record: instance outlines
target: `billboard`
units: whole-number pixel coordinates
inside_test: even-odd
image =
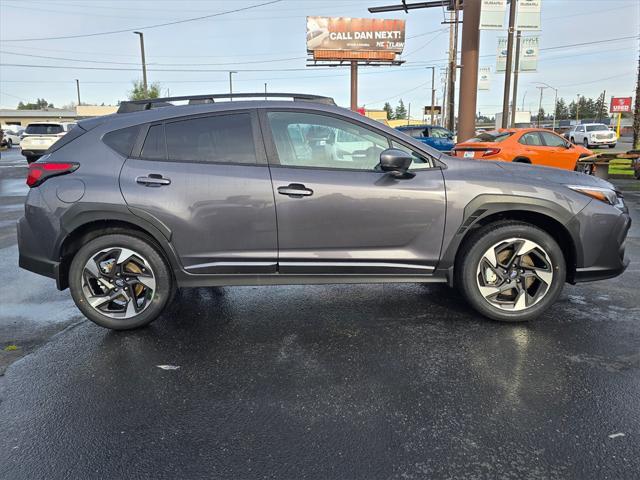
[[[631,112],[632,102],[632,97],[611,97],[610,113],[618,113]]]
[[[523,37],[521,39],[520,47],[519,72],[533,72],[537,71],[537,67],[539,52],[539,36]],[[504,73],[506,68],[507,48],[507,38],[498,38],[496,72],[498,73]]]
[[[505,0],[482,0],[481,9],[480,26],[478,28],[488,30],[500,30],[504,29],[504,23],[507,1]]]
[[[508,51],[507,46],[508,42],[506,37],[498,38],[497,48],[497,52],[496,73],[502,73],[506,71],[506,60]]]
[[[332,51],[336,52],[336,57],[340,57],[339,52],[384,52],[398,54],[403,51],[405,42],[405,20],[335,17],[307,17],[307,50],[311,53]]]

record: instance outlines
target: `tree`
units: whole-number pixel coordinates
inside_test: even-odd
[[[129,100],[142,100],[150,98],[156,98],[160,97],[160,83],[153,83],[148,86],[147,91],[145,91],[142,81],[133,81],[133,89],[129,93]]]
[[[394,119],[394,115],[393,110],[389,102],[385,102],[383,109],[386,113],[386,118],[389,120]]]
[[[558,120],[564,120],[569,119],[569,108],[563,98],[559,98],[557,101],[555,111]]]
[[[39,110],[49,108],[55,108],[54,105],[49,103],[43,98],[42,99],[38,98],[34,104],[30,102],[25,104],[21,100],[16,108],[19,110]]]
[[[399,120],[406,119],[407,117],[407,111],[405,107],[402,99],[400,99],[398,105],[395,110],[395,113],[394,118]]]

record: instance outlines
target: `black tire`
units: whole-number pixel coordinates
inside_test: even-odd
[[[532,162],[528,159],[523,157],[517,157],[511,162],[516,163],[532,164],[530,163]]]
[[[484,316],[494,320],[508,322],[520,322],[534,319],[539,316],[555,302],[560,294],[566,279],[566,263],[562,252],[556,241],[549,234],[537,227],[527,223],[515,221],[500,221],[485,226],[474,232],[470,238],[461,245],[461,251],[465,252],[456,267],[456,283],[471,306]],[[520,238],[534,242],[544,249],[549,258],[553,275],[550,284],[538,302],[523,310],[515,311],[509,311],[497,307],[484,297],[480,291],[478,276],[479,265],[487,251],[493,246],[510,238]]]
[[[8,139],[6,145],[8,149],[11,149],[13,145],[11,139]]]
[[[173,279],[170,269],[163,256],[157,249],[152,242],[141,237],[127,234],[108,234],[89,241],[76,253],[71,263],[69,274],[69,284],[72,297],[80,311],[90,320],[102,327],[117,330],[126,330],[142,327],[154,321],[162,312],[174,293]],[[100,312],[89,304],[83,290],[83,272],[88,261],[102,250],[113,248],[127,248],[146,259],[155,276],[155,289],[147,307],[138,314],[129,318],[113,318]]]
[[[572,136],[570,139],[570,142],[573,144],[575,144],[575,140]]]
[[[583,146],[588,149],[590,148],[590,146],[586,137],[585,139],[584,137],[583,142]]]
[[[609,147],[610,148],[612,149],[616,147],[616,146],[615,142],[614,144],[610,144]]]

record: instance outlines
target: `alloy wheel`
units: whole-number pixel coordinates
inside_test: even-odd
[[[154,273],[148,261],[138,253],[126,248],[114,247],[101,250],[89,258],[83,269],[82,276],[82,290],[88,304],[98,312],[111,318],[118,319],[126,319],[140,314],[149,306],[153,298],[156,287],[156,281]]]
[[[497,308],[509,311],[521,311],[529,308],[540,302],[550,289],[554,276],[552,263],[546,251],[538,243],[522,238],[510,238],[494,245],[485,252],[478,264],[476,275],[477,285],[481,294],[488,303]]]

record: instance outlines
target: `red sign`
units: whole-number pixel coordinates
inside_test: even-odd
[[[631,112],[632,101],[632,97],[612,97],[610,109],[610,113],[614,113]]]

